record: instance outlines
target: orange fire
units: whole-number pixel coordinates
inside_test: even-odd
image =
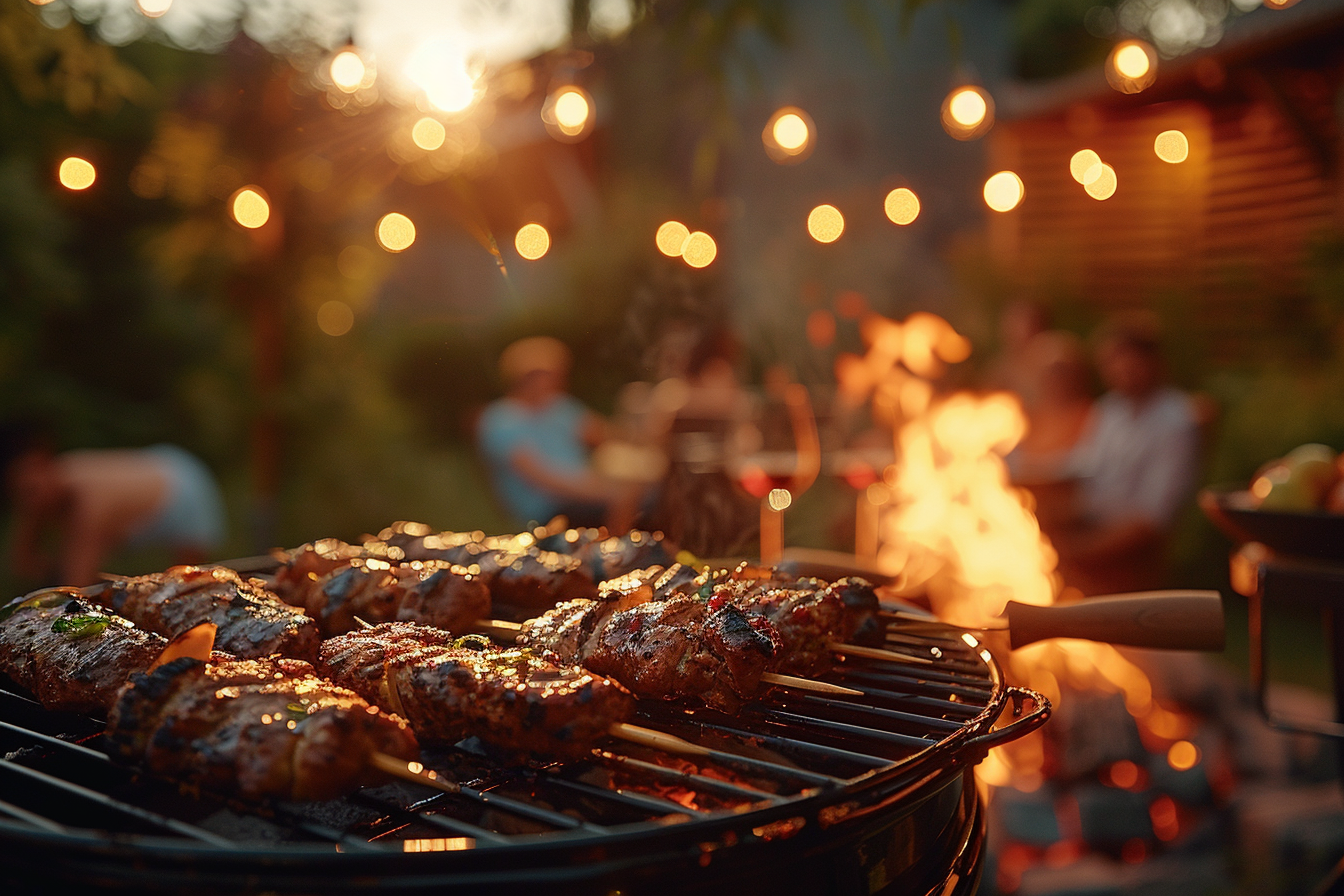
[[[892,426],[896,461],[883,475],[887,489],[878,508],[878,565],[899,578],[898,594],[924,596],[941,619],[962,627],[993,627],[1009,600],[1044,606],[1071,595],[1056,573],[1057,555],[1035,519],[1029,494],[1012,486],[1004,459],[1026,433],[1028,420],[1012,394],[958,392],[940,397],[933,383],[949,364],[966,359],[971,345],[942,318],[921,312],[900,323],[872,314],[861,327],[869,347],[865,356],[841,356],[836,367],[842,396],[855,403],[870,396],[876,418]],[[989,636],[985,644],[998,655],[1011,681],[1039,691],[1057,705],[1066,689],[1094,689],[1122,695],[1127,710],[1137,720],[1145,746],[1163,752],[1190,733],[1188,719],[1157,704],[1146,674],[1111,645],[1063,639],[1039,642],[1009,653],[1005,637]],[[1030,792],[1042,785],[1045,762],[1044,739],[1039,732],[992,751],[976,771],[983,790],[1006,785]]]

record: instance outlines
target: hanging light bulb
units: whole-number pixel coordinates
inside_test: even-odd
[[[941,122],[946,132],[955,139],[966,141],[981,137],[991,129],[994,123],[994,105],[992,97],[981,87],[974,85],[963,85],[953,90],[945,97],[941,111]]]
[[[1141,40],[1132,39],[1118,43],[1112,50],[1108,58],[1105,69],[1108,81],[1113,88],[1123,93],[1131,94],[1140,92],[1153,84],[1156,78],[1158,63],[1157,55],[1152,46]]]
[[[590,95],[580,87],[573,85],[566,85],[552,92],[543,107],[542,118],[547,130],[554,138],[563,142],[576,142],[583,139],[591,132],[594,125],[594,104]]]
[[[806,112],[797,107],[786,106],[779,109],[770,117],[762,131],[761,138],[767,154],[772,160],[780,164],[795,164],[804,160],[811,154],[815,141],[815,126]]]

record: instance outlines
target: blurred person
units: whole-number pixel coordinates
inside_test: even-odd
[[[1166,547],[1179,515],[1196,487],[1199,470],[1200,435],[1196,410],[1190,396],[1167,384],[1156,317],[1138,313],[1114,317],[1101,328],[1096,353],[1100,375],[1108,391],[1094,404],[1070,463],[1079,477],[1076,525],[1055,534],[1064,580],[1087,594],[1142,590],[1161,587],[1166,573]]]
[[[999,349],[988,364],[985,375],[985,384],[988,388],[1011,391],[1019,395],[1025,405],[1034,402],[1035,380],[1028,355],[1028,348],[1033,338],[1049,329],[1050,317],[1046,307],[1035,301],[1020,299],[1010,302],[999,315]]]
[[[101,565],[117,550],[156,547],[169,549],[173,563],[202,563],[221,543],[225,534],[224,506],[214,478],[203,462],[177,445],[160,444],[140,449],[73,450],[56,454],[50,439],[29,427],[8,427],[1,437],[0,455],[6,490],[13,504],[12,563],[17,574],[37,582],[83,586],[96,582]]]
[[[544,523],[561,514],[573,525],[588,526],[608,525],[617,532],[631,527],[639,490],[597,472],[590,462],[591,452],[608,438],[607,423],[566,391],[572,359],[568,347],[551,337],[531,337],[511,343],[500,356],[499,368],[507,393],[486,407],[477,425],[477,446],[487,466],[498,498],[517,524]]]
[[[1093,406],[1092,370],[1082,339],[1066,331],[1045,331],[1034,336],[1024,349],[1023,357],[1030,399],[1023,402],[1029,431],[1007,459],[1015,480],[1024,483],[1049,483],[1068,477],[1072,453],[1083,433]]]

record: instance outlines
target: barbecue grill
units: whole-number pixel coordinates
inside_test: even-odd
[[[962,894],[975,892],[981,869],[985,823],[970,772],[991,748],[1038,728],[1050,714],[1049,702],[1036,692],[1006,685],[997,661],[972,635],[937,623],[908,634],[892,621],[886,635],[888,650],[934,660],[931,665],[847,657],[822,679],[860,690],[861,696],[835,696],[774,689],[732,717],[707,708],[642,702],[635,722],[708,748],[704,756],[688,757],[612,739],[585,761],[526,768],[498,762],[472,740],[424,756],[425,766],[462,785],[455,795],[401,781],[326,803],[246,805],[199,793],[113,765],[102,749],[101,720],[46,711],[0,678],[0,806],[1,880],[26,887],[64,884],[146,892],[239,893],[456,892],[555,890],[586,893],[757,892],[780,886],[784,892]]]

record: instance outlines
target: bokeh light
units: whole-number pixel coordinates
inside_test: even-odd
[[[324,333],[330,336],[340,336],[346,334],[352,329],[354,322],[354,313],[348,304],[338,300],[331,300],[324,303],[318,308],[316,317],[319,329]]]
[[[1151,46],[1143,41],[1134,39],[1120,42],[1112,50],[1108,58],[1105,69],[1108,81],[1114,89],[1124,93],[1138,93],[1155,82],[1158,64],[1157,54]]]
[[[592,129],[594,122],[594,107],[592,99],[582,88],[572,85],[567,85],[552,92],[543,106],[542,111],[543,122],[551,136],[564,142],[575,142],[584,138]]]
[[[538,223],[528,223],[519,229],[515,236],[515,248],[521,257],[528,260],[537,260],[547,254],[551,244],[551,239],[549,233],[545,227]]]
[[[768,504],[771,509],[777,512],[782,512],[792,505],[792,494],[788,489],[782,488],[774,488],[769,493],[767,499]]]
[[[772,160],[782,164],[793,164],[801,161],[810,155],[814,145],[815,127],[806,112],[796,107],[786,106],[775,111],[767,122],[761,134],[762,142],[767,153]]]
[[[232,196],[229,203],[230,212],[234,220],[243,227],[256,230],[266,224],[271,214],[270,204],[265,192],[259,187],[252,185],[238,189]]]
[[[412,139],[418,148],[428,151],[436,150],[442,146],[446,138],[446,130],[441,122],[434,118],[426,116],[419,119],[412,127]]]
[[[142,14],[151,18],[156,18],[165,14],[171,7],[173,0],[137,0],[137,5]]]
[[[1074,180],[1080,184],[1085,185],[1101,173],[1101,159],[1098,153],[1091,149],[1084,149],[1074,153],[1070,160],[1070,173]]]
[[[1116,173],[1111,166],[1103,163],[1100,175],[1086,184],[1085,189],[1089,196],[1098,200],[1103,201],[1113,196],[1116,191],[1118,184]]]
[[[1025,190],[1022,180],[1014,171],[999,171],[986,180],[983,191],[985,202],[993,210],[999,212],[1007,212],[1017,207],[1024,197]]]
[[[386,250],[394,253],[403,251],[408,248],[414,243],[416,236],[415,226],[409,217],[401,213],[394,212],[384,215],[378,222],[376,228],[376,237],[380,245]]]
[[[1285,9],[1295,5],[1300,0],[1263,0],[1263,5],[1267,8],[1275,10]]]
[[[1155,139],[1154,150],[1158,158],[1165,162],[1172,164],[1177,164],[1185,161],[1189,155],[1189,143],[1185,134],[1179,130],[1174,129],[1161,132]]]
[[[992,128],[994,121],[994,102],[986,91],[976,85],[963,85],[950,92],[943,101],[941,112],[942,125],[949,135],[959,140],[971,140],[982,136]]]
[[[336,54],[331,61],[329,72],[333,83],[341,90],[347,93],[352,93],[360,87],[366,74],[366,66],[358,53],[351,49],[346,49]]]
[[[58,178],[61,185],[68,189],[78,191],[87,189],[95,182],[97,174],[95,166],[87,160],[79,157],[72,156],[64,159],[60,164],[58,171]]]
[[[476,80],[467,69],[466,61],[459,50],[447,38],[431,38],[420,45],[412,54],[405,68],[407,77],[423,91],[428,102],[441,111],[448,113],[460,113],[471,107],[478,97]]]
[[[717,244],[710,235],[701,231],[695,231],[688,235],[682,247],[681,256],[688,265],[694,268],[705,268],[714,261],[717,255]]]
[[[669,257],[678,257],[682,255],[683,246],[690,235],[690,229],[679,221],[669,220],[658,227],[655,238],[657,247],[661,253]]]
[[[843,233],[845,226],[845,221],[841,212],[834,206],[827,204],[823,204],[814,208],[808,215],[807,224],[808,233],[815,240],[821,243],[831,243],[837,240]]]
[[[1180,771],[1190,770],[1200,761],[1200,752],[1197,746],[1188,741],[1182,740],[1172,744],[1168,751],[1167,759],[1171,768]]]
[[[913,222],[919,215],[921,206],[917,195],[910,189],[903,187],[890,191],[884,199],[884,211],[889,220],[898,225],[907,225]]]

